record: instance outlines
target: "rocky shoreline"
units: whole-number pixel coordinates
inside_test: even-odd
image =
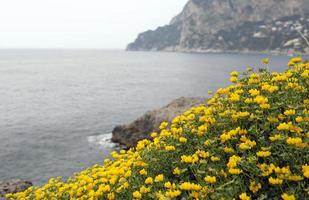
[[[32,182],[18,179],[14,180],[4,181],[0,181],[0,200],[4,199],[5,194],[10,193],[14,193],[21,192],[27,189],[33,185]]]
[[[150,139],[150,133],[154,131],[158,131],[161,122],[166,121],[168,122],[178,115],[182,113],[191,107],[203,104],[206,102],[207,98],[199,97],[180,97],[167,105],[161,108],[146,112],[145,114],[129,124],[123,125],[119,125],[114,128],[112,132],[112,142],[121,144],[127,147],[127,148],[134,147],[139,140],[146,139]]]

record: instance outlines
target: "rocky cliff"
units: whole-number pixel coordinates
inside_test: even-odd
[[[139,34],[136,40],[127,46],[127,50],[177,51],[188,52],[275,52],[286,53],[288,52],[309,53],[309,0],[199,0],[189,0],[182,12],[177,16],[171,20],[170,24],[162,27]]]
[[[126,146],[127,147],[131,147],[135,146],[138,141],[144,139],[150,139],[150,133],[153,131],[158,131],[160,123],[164,121],[170,122],[174,117],[181,114],[188,109],[193,106],[201,105],[206,103],[206,98],[196,97],[192,98],[188,97],[182,97],[173,101],[169,104],[159,109],[154,110],[146,112],[145,114],[131,123],[126,125],[122,125],[116,126],[112,132],[112,141]]]

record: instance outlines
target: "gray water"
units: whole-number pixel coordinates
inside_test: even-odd
[[[93,50],[0,50],[0,180],[19,178],[30,180],[37,184],[41,184],[47,181],[49,177],[60,176],[66,177],[95,163],[101,163],[109,154],[113,150],[113,146],[104,143],[99,146],[99,139],[104,136],[109,137],[114,126],[119,124],[128,123],[148,110],[162,106],[181,96],[207,96],[207,91],[226,86],[228,82],[229,72],[236,70],[244,70],[248,67],[261,67],[260,59],[266,57],[262,55],[210,54],[196,54],[149,52],[136,52]],[[272,65],[271,70],[285,70],[288,57],[280,56],[275,56],[271,58]]]

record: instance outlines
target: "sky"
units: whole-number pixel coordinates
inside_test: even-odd
[[[181,11],[188,0],[0,0],[0,48],[105,48],[124,49],[128,43],[134,41],[138,33],[164,25],[169,23],[171,19]]]

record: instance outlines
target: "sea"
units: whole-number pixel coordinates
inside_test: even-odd
[[[209,92],[228,85],[229,73],[234,70],[245,71],[249,67],[256,69],[267,68],[272,71],[282,71],[287,68],[286,64],[290,57],[286,56],[270,56],[270,62],[269,66],[262,65],[260,60],[268,56],[261,54],[204,54],[161,52],[130,52],[122,50],[76,49],[1,49],[0,54],[0,180],[21,179],[30,180],[36,185],[40,185],[48,181],[50,177],[62,176],[65,180],[74,173],[98,163],[101,164],[117,146],[110,142],[111,132],[116,125],[129,123],[147,111],[164,106],[174,99],[183,96],[207,96]]]

